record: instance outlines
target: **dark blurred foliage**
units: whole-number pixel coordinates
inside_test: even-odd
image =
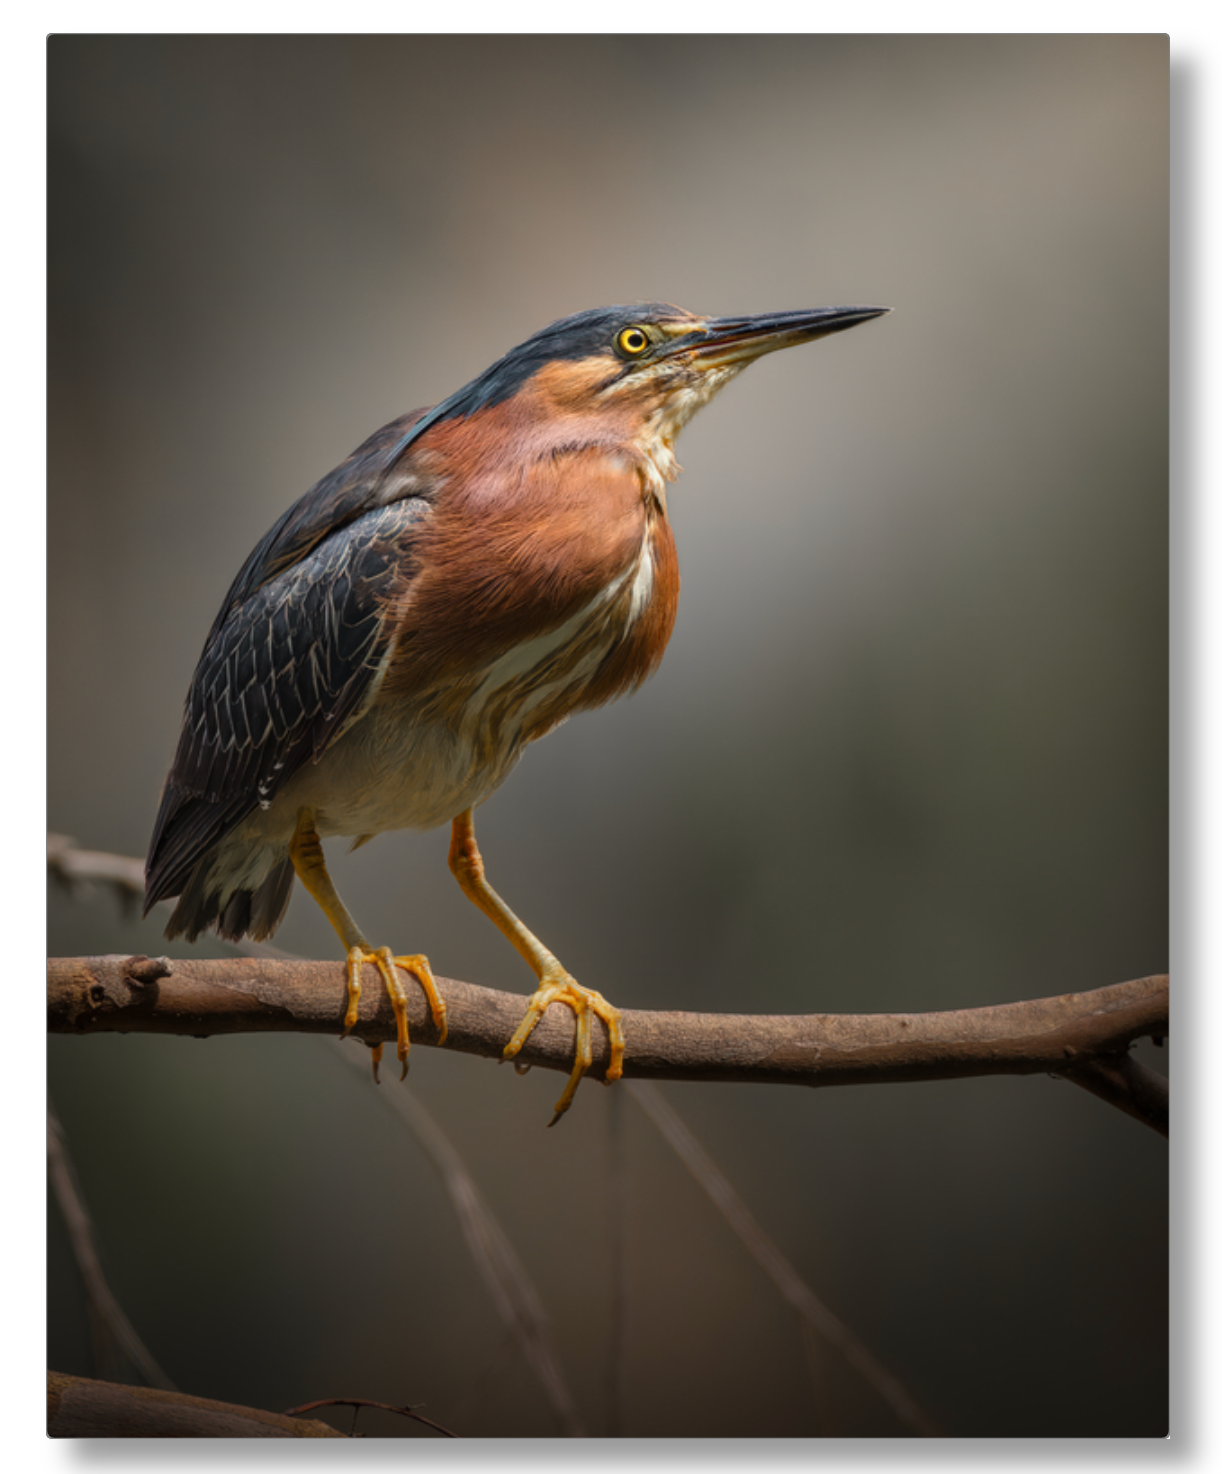
[[[659,677],[635,699],[575,722],[534,750],[479,818],[493,882],[577,975],[624,1006],[767,1012],[927,1010],[1086,989],[1167,966],[1167,42],[1165,37],[57,38],[50,40],[50,824],[92,848],[143,854],[193,664],[216,608],[244,555],[288,503],[389,417],[447,394],[547,320],[596,304],[661,298],[712,314],[874,301],[896,309],[886,320],[757,365],[686,431],[672,503],[685,584],[677,631]],[[49,1080],[120,1301],[170,1375],[187,1391],[276,1409],[330,1394],[412,1403],[464,1435],[548,1435],[556,1424],[476,1279],[439,1180],[399,1122],[320,1040],[52,1039]],[[1166,1144],[1068,1083],[998,1080],[821,1092],[718,1085],[665,1090],[796,1268],[949,1434],[1157,1437],[1167,1422]],[[903,1430],[836,1359],[814,1387],[797,1321],[633,1103],[587,1084],[562,1128],[543,1130],[561,1078],[419,1050],[410,1086],[446,1128],[536,1281],[586,1430],[641,1435],[892,1434]],[[530,975],[452,883],[437,834],[387,837],[335,863],[338,884],[374,940],[429,953],[441,974],[529,992]],[[52,896],[52,953],[165,950],[155,925]],[[83,1303],[57,1214],[51,1212],[49,1365],[90,1371]],[[277,941],[308,956],[337,954],[327,923],[299,893]],[[627,1290],[617,1406],[612,1304],[617,1277]]]

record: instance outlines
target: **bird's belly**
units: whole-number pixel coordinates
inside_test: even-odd
[[[508,774],[518,757],[518,748],[495,762],[478,763],[473,732],[427,713],[388,706],[374,709],[330,746],[317,764],[309,764],[297,772],[278,796],[274,807],[293,818],[302,806],[313,808],[320,835],[370,835],[404,828],[429,829],[442,824],[488,797]]]

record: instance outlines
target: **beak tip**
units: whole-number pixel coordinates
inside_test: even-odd
[[[846,330],[891,312],[891,307],[856,305],[801,310],[746,317],[706,319],[701,327],[699,341],[693,343],[690,336],[681,340],[683,352],[692,352],[700,367],[713,367],[730,363],[743,364],[778,349],[795,346]]]

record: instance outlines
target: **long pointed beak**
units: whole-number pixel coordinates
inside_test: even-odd
[[[802,310],[745,317],[708,319],[701,329],[677,339],[668,347],[667,354],[689,354],[703,368],[749,362],[767,353],[808,342],[852,327],[887,313],[890,308],[871,306],[854,306]]]

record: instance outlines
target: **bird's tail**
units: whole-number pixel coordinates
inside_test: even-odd
[[[191,874],[166,927],[165,936],[170,939],[181,935],[191,942],[210,927],[224,939],[236,942],[248,936],[259,942],[270,937],[283,919],[291,895],[295,873],[288,855],[276,863],[258,884],[228,892],[207,859],[200,863]]]

